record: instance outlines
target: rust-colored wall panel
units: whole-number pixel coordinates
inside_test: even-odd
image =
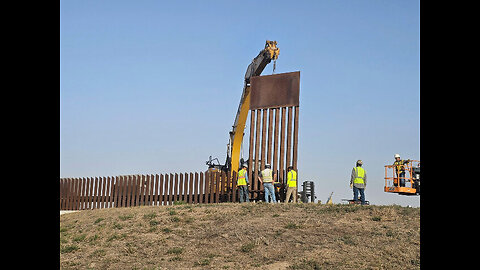
[[[128,175],[129,176],[125,176],[127,192],[126,190],[126,202],[125,206],[128,207],[134,206],[134,203],[132,202],[133,182],[132,176]]]
[[[288,111],[287,130],[287,136],[286,147],[287,145],[286,152],[286,159],[285,172],[290,165],[291,167],[291,151],[292,131],[292,111],[293,113],[292,107],[288,107]]]
[[[280,110],[279,108],[275,108],[275,116],[274,133],[274,137],[273,156],[273,161],[272,168],[275,173],[278,169],[278,140],[279,130]]]
[[[199,191],[199,176],[197,172],[195,172],[195,176],[194,189],[194,196],[193,203],[195,204],[199,203],[199,197],[198,199],[199,195],[198,197]]]
[[[267,163],[272,164],[272,141],[273,123],[273,119],[274,109],[270,108],[269,110],[268,129],[268,133],[267,142],[268,140],[267,147]]]
[[[154,192],[154,186],[155,188],[154,183],[155,179],[153,174],[151,174],[150,177],[150,183],[149,198],[148,205],[153,205],[154,201],[154,195],[153,190]]]
[[[261,153],[260,162],[261,160],[260,170],[263,170],[265,167],[266,162],[265,161],[265,156],[266,158],[265,152],[266,140],[266,136],[267,126],[266,128],[267,122],[267,114],[268,110],[267,109],[263,109],[262,112],[262,129],[261,148]]]
[[[205,182],[204,189],[204,203],[209,203],[210,185],[211,172],[207,171],[205,174],[204,181]]]
[[[297,72],[283,73],[271,75],[259,76],[255,76],[251,78],[251,86],[250,109],[260,109],[281,107],[294,106],[299,106],[300,73],[298,70]]]
[[[280,183],[284,183],[283,179],[283,175],[285,160],[284,161],[285,155],[284,157],[285,151],[285,133],[286,127],[285,129],[286,112],[286,108],[282,106],[281,111],[282,111],[281,115],[281,119],[280,140],[280,145],[279,166],[279,171],[277,176]]]
[[[293,151],[293,166],[295,171],[297,171],[297,159],[298,157],[297,153],[298,147],[298,131],[299,107],[295,107],[295,113],[294,128],[294,132]]]
[[[169,185],[169,189],[168,204],[171,205],[172,205],[173,197],[174,179],[174,175],[171,173],[169,177],[170,178]]]
[[[192,204],[193,203],[193,199],[194,193],[193,188],[194,178],[193,173],[190,173],[189,182],[189,188],[188,199],[188,203]]]
[[[183,174],[180,173],[179,178],[180,176],[179,185],[179,192],[175,194],[179,195],[178,196],[178,201],[183,201],[183,181],[184,179]]]
[[[255,152],[254,165],[252,169],[254,170],[254,175],[252,180],[251,181],[251,185],[253,185],[254,195],[253,193],[253,198],[256,199],[257,197],[257,191],[259,187],[258,175],[259,171],[259,167],[260,163],[259,164],[260,140],[260,124],[261,110],[257,110],[256,115],[256,125],[255,148]]]
[[[252,199],[263,199],[263,196],[259,198],[260,192],[263,192],[263,186],[258,182],[257,177],[262,169],[264,169],[266,163],[271,163],[273,172],[277,174],[277,181],[285,185],[286,181],[286,171],[289,166],[293,166],[297,171],[298,145],[298,119],[299,111],[298,107],[282,107],[280,108],[251,110],[251,119],[249,147],[249,179],[251,182]]]
[[[204,183],[204,173],[202,172],[200,172],[200,176],[198,177],[200,177],[199,188],[199,202],[198,200],[199,204],[205,203],[204,202],[204,189],[205,191],[204,186],[205,188]]]
[[[159,184],[158,193],[158,205],[163,205],[164,197],[164,193],[166,193],[166,190],[164,189],[165,183],[164,184],[165,178],[166,177],[162,174],[160,174],[159,177],[159,181],[158,186]]]
[[[178,196],[179,192],[178,191],[178,187],[179,177],[177,173],[175,173],[175,178],[174,191],[173,195],[174,193],[174,202],[177,202],[178,200]]]

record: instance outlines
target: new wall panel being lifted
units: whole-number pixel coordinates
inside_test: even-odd
[[[276,180],[285,186],[286,182],[286,173],[288,166],[292,166],[298,173],[297,166],[299,101],[300,77],[300,71],[287,73],[252,77],[251,81],[250,122],[249,158],[248,167],[249,165],[248,176],[251,181],[250,190],[253,199],[259,199],[260,192],[263,192],[263,187],[258,179],[261,170],[265,169],[265,164],[271,164],[273,172],[276,173]],[[285,196],[283,188],[279,193],[281,201]]]

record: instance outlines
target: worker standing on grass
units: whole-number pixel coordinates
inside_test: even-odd
[[[276,174],[273,174],[273,171],[269,168],[271,168],[270,164],[265,164],[265,169],[261,172],[261,176],[262,177],[258,176],[258,180],[264,185],[265,201],[265,202],[269,202],[269,195],[271,198],[273,203],[276,203],[275,192],[273,184],[273,179],[276,178]]]
[[[289,201],[290,196],[293,195],[292,197],[292,201],[295,203],[296,203],[297,193],[297,174],[295,170],[293,170],[293,166],[289,166],[287,170],[287,191],[286,196],[285,203],[288,203]]]
[[[360,191],[361,200],[361,204],[365,206],[365,195],[364,191],[366,187],[367,180],[367,176],[366,172],[362,167],[363,163],[361,159],[356,162],[356,168],[355,166],[352,170],[350,184],[350,188],[354,187],[353,188],[354,197],[353,199],[356,203],[358,200],[358,194]]]
[[[242,167],[242,168],[238,173],[237,185],[239,189],[239,191],[240,203],[245,202],[249,202],[248,181],[247,169],[248,167],[245,163]],[[245,200],[244,198],[245,196]]]
[[[402,160],[401,161],[400,156],[398,153],[394,155],[395,161],[393,164],[397,177],[397,179],[399,179],[399,181],[397,180],[397,182],[396,186],[398,186],[398,182],[401,182],[400,183],[400,187],[405,187],[405,164],[408,164],[410,161],[410,159],[406,160]]]

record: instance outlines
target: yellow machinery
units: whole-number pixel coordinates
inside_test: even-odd
[[[238,172],[241,161],[240,160],[240,152],[243,139],[245,125],[250,107],[250,81],[251,77],[260,75],[268,63],[274,60],[274,72],[275,70],[275,64],[279,54],[279,48],[277,48],[277,42],[267,40],[264,49],[260,51],[258,55],[255,57],[247,68],[245,75],[244,86],[234,123],[232,129],[229,133],[230,136],[227,148],[227,155],[225,165],[218,164],[214,164],[211,158],[206,163],[209,167],[210,171],[222,170],[223,171]]]
[[[331,193],[325,204],[327,204],[332,205],[333,203],[332,198],[333,192],[331,192]]]

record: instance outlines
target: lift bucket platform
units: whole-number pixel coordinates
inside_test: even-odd
[[[395,165],[385,165],[385,183],[384,192],[395,193],[402,195],[418,195],[420,194],[416,187],[420,187],[415,182],[416,179],[414,173],[413,167],[417,167],[420,161],[416,160],[411,160],[411,162],[405,165],[405,177],[400,177],[395,171]],[[404,180],[406,186],[400,186],[400,181]]]

